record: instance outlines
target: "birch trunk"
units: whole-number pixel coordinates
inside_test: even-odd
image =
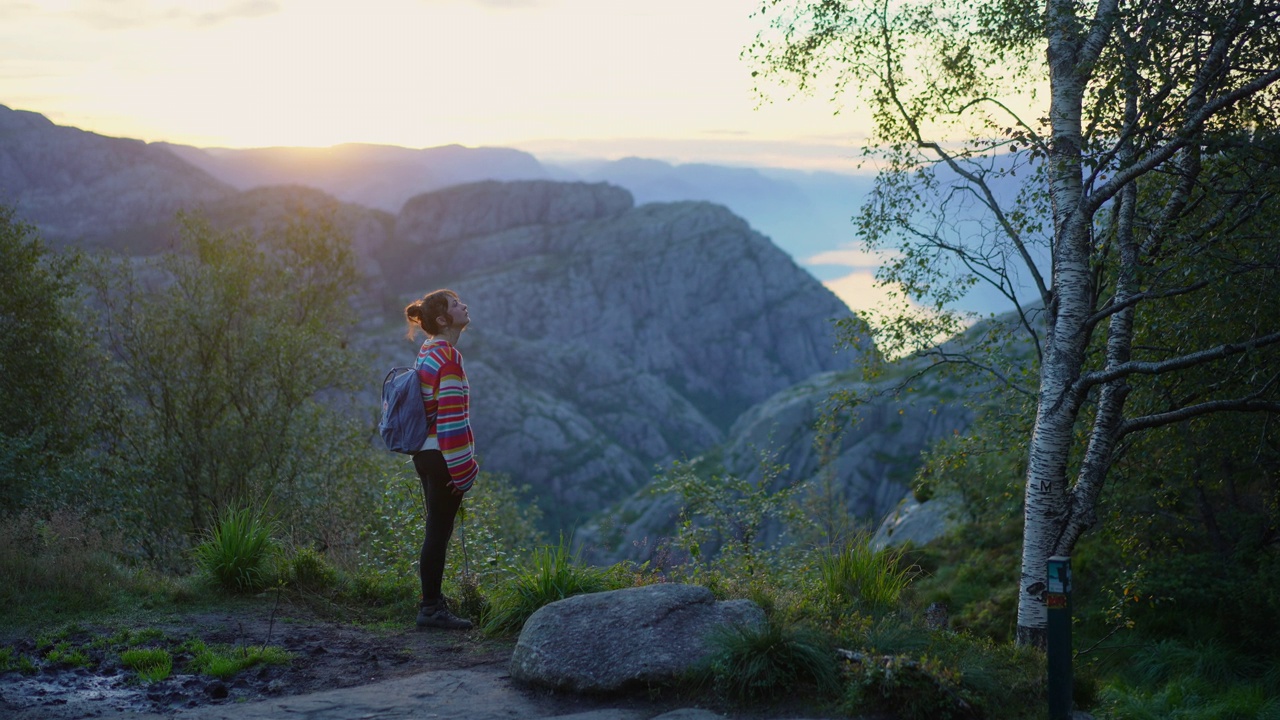
[[[1024,537],[1018,608],[1017,642],[1044,647],[1048,614],[1045,599],[1047,561],[1057,547],[1069,510],[1066,473],[1074,426],[1080,402],[1074,386],[1083,368],[1088,319],[1093,309],[1093,282],[1089,261],[1092,232],[1092,216],[1084,211],[1081,156],[1082,138],[1082,102],[1086,79],[1078,68],[1081,40],[1073,3],[1062,0],[1049,0],[1047,7],[1051,142],[1049,150],[1049,187],[1054,223],[1054,239],[1051,290],[1048,305],[1048,328],[1040,375],[1040,392],[1029,452],[1024,509]]]

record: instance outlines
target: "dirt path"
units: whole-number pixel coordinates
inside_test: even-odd
[[[67,667],[41,660],[38,673],[0,673],[0,718],[19,720],[143,719],[204,720],[326,720],[422,718],[454,718],[461,720],[568,718],[584,720],[709,720],[723,715],[689,707],[705,704],[696,699],[596,698],[542,692],[514,685],[507,670],[514,641],[485,639],[475,633],[415,630],[410,623],[403,629],[377,631],[317,618],[303,608],[289,608],[273,615],[268,607],[251,607],[225,611],[189,613],[128,632],[155,635],[146,645],[169,647],[175,656],[175,673],[162,681],[145,683],[119,662],[120,647],[104,641],[122,632],[122,627],[80,627],[56,639],[89,655],[89,666]],[[290,664],[255,666],[225,680],[183,673],[182,643],[192,639],[234,647],[268,644],[281,647],[294,656]],[[0,639],[0,643],[29,658],[46,657],[50,641],[14,636]],[[738,717],[770,717],[766,714],[734,714]]]

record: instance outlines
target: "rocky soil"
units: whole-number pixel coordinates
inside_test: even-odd
[[[496,718],[550,718],[574,715],[582,718],[644,720],[680,710],[671,717],[799,717],[779,707],[747,712],[717,707],[712,699],[672,695],[597,697],[547,692],[513,683],[508,670],[514,640],[488,640],[474,632],[419,631],[407,620],[403,627],[379,630],[321,618],[299,606],[273,608],[266,606],[186,613],[145,625],[76,625],[52,638],[88,655],[89,665],[78,667],[47,662],[50,637],[38,638],[10,632],[0,642],[16,655],[38,659],[39,671],[32,674],[15,671],[0,673],[0,717],[15,720],[74,720],[92,718],[143,720],[246,720],[284,718],[443,717],[477,720]],[[270,645],[282,648],[294,656],[288,665],[257,665],[224,680],[186,672],[182,644],[194,638],[235,647]],[[141,646],[169,648],[174,656],[174,675],[149,684],[120,663],[118,642],[111,648],[110,637],[119,638],[123,629],[158,637]]]

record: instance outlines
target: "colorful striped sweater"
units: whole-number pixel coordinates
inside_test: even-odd
[[[445,340],[430,338],[421,346],[415,366],[421,383],[423,400],[427,416],[437,418],[424,449],[438,449],[442,452],[449,470],[452,486],[463,492],[469,490],[478,472],[478,467],[474,457],[474,441],[469,419],[469,386],[463,366],[463,359],[458,350]]]

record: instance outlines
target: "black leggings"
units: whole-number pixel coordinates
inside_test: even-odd
[[[434,602],[442,596],[441,588],[448,543],[454,527],[454,521],[463,497],[451,492],[450,477],[442,452],[435,450],[428,450],[413,454],[413,461],[422,483],[427,505],[425,523],[425,535],[420,557],[420,574],[423,602]]]

